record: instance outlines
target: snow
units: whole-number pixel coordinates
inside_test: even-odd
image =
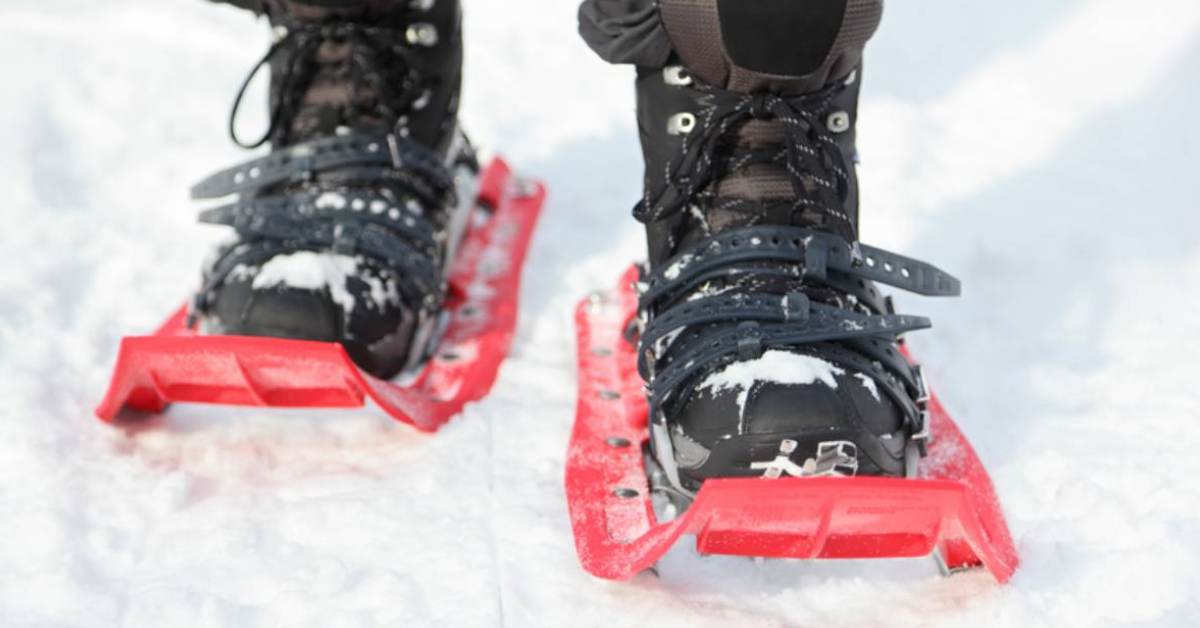
[[[744,417],[749,394],[756,383],[774,383],[786,385],[811,385],[819,382],[832,389],[838,388],[836,377],[846,372],[827,361],[813,356],[796,354],[784,351],[773,350],[766,352],[758,359],[733,363],[709,375],[697,386],[697,390],[714,396],[732,390],[739,391],[737,402],[739,409],[739,417]],[[742,433],[743,424],[739,422],[739,433]]]
[[[340,210],[345,209],[347,205],[347,201],[344,195],[336,192],[323,192],[314,200],[314,206],[319,209],[329,209]]]
[[[663,276],[668,280],[674,280],[678,278],[683,270],[694,260],[694,255],[690,254],[685,254],[681,256],[663,271]]]
[[[689,295],[686,300],[692,302],[706,298],[723,294],[733,289],[733,286],[727,285],[719,285],[710,281],[703,284]]]
[[[858,379],[862,386],[868,390],[877,401],[881,400],[876,381],[871,377],[863,373],[857,373],[853,376]]]
[[[355,299],[346,286],[347,279],[355,275],[358,268],[358,261],[353,257],[342,255],[301,251],[272,258],[262,265],[255,276],[252,287],[259,290],[273,288],[281,286],[314,291],[328,290],[330,297],[348,313],[355,308]]]
[[[334,302],[341,306],[348,316],[358,302],[346,283],[352,276],[367,284],[369,298],[366,307],[381,311],[389,305],[400,304],[398,288],[394,283],[372,275],[362,275],[358,272],[359,258],[345,255],[302,251],[274,257],[256,269],[239,264],[230,274],[231,278],[243,280],[253,276],[252,287],[256,289],[268,289],[281,286],[314,291],[326,290]]]
[[[551,201],[530,257],[515,348],[493,394],[431,438],[364,412],[273,412],[185,407],[131,428],[107,428],[91,418],[122,333],[152,329],[198,282],[201,258],[228,231],[197,226],[185,192],[193,181],[244,156],[225,139],[225,117],[239,82],[264,50],[266,30],[232,9],[194,0],[7,0],[0,5],[0,138],[0,218],[0,515],[0,626],[500,626],[1192,626],[1200,613],[1200,387],[1200,220],[1193,192],[1200,134],[1195,115],[1200,91],[1200,5],[1192,0],[1071,0],[888,4],[883,30],[870,49],[860,127],[865,240],[941,264],[964,279],[964,299],[941,301],[900,296],[901,311],[932,315],[936,329],[911,336],[933,384],[991,469],[1025,564],[1009,587],[998,587],[982,572],[942,579],[928,561],[806,563],[699,557],[681,545],[651,574],[626,584],[596,582],[578,568],[561,486],[562,466],[575,405],[572,306],[586,291],[610,285],[641,249],[642,230],[628,215],[642,179],[629,69],[605,67],[575,40],[574,3],[561,0],[468,1],[466,127],[476,141],[550,181]],[[263,128],[246,107],[244,136]],[[262,76],[248,99],[261,103]]]

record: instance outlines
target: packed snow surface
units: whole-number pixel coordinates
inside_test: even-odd
[[[474,140],[550,183],[551,197],[526,270],[519,335],[493,394],[431,438],[367,412],[289,412],[183,406],[133,427],[112,428],[92,419],[122,333],[151,330],[196,285],[205,251],[229,231],[196,225],[185,193],[192,182],[243,157],[226,139],[224,120],[239,82],[267,46],[267,29],[236,10],[196,0],[4,0],[0,5],[0,190],[0,539],[0,627],[36,627],[709,626],[905,627],[1194,626],[1200,614],[1200,344],[1200,218],[1194,192],[1200,153],[1200,4],[1192,0],[1016,0],[1009,2],[893,2],[869,52],[860,124],[864,241],[936,262],[964,279],[965,297],[943,301],[901,295],[900,310],[933,317],[936,329],[911,336],[934,385],[992,471],[1024,564],[1010,585],[1000,588],[983,572],[942,579],[929,561],[811,563],[699,557],[684,543],[649,574],[628,583],[597,582],[578,568],[561,486],[564,458],[575,405],[572,305],[589,290],[609,286],[641,251],[641,228],[628,216],[642,179],[630,69],[605,67],[577,41],[572,0],[467,0],[465,123]],[[243,136],[266,122],[245,108]]]

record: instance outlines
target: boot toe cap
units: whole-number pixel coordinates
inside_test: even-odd
[[[208,330],[213,333],[341,343],[359,367],[377,376],[386,378],[393,376],[407,364],[416,318],[403,304],[395,303],[364,305],[371,299],[369,282],[352,278],[347,280],[343,299],[335,299],[328,288],[304,288],[284,284],[255,287],[252,276],[228,280],[212,293],[204,321]],[[378,286],[379,277],[372,277]]]
[[[859,458],[859,474],[896,476],[903,474],[904,417],[896,405],[863,377],[850,373],[839,373],[832,382],[784,383],[773,381],[755,381],[747,388],[724,389],[716,392],[695,389],[673,418],[676,429],[673,434],[682,473],[698,481],[714,477],[762,476],[763,470],[753,468],[754,463],[768,462],[779,456],[783,440],[796,441],[797,447],[791,457],[798,465],[815,456],[824,443],[853,442]]]

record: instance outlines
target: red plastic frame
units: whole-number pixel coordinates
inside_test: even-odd
[[[434,431],[462,410],[464,405],[487,395],[510,348],[517,317],[521,269],[546,193],[544,186],[516,180],[506,162],[495,159],[481,175],[479,201],[494,211],[488,220],[475,222],[467,232],[452,271],[447,308],[450,320],[436,355],[412,382],[400,385],[377,379],[357,369],[341,344],[253,337],[201,335],[186,326],[186,308],[181,308],[152,336],[125,338],[121,344],[110,388],[95,413],[105,422],[117,421],[122,408],[161,413],[171,402],[183,402],[272,407],[346,408],[363,406],[368,398],[390,415],[423,431]]]
[[[568,455],[566,488],[579,557],[584,568],[600,578],[625,580],[650,567],[684,534],[694,534],[700,553],[802,559],[843,559],[919,557],[937,552],[950,571],[985,565],[1000,583],[1009,581],[1018,564],[1018,557],[989,476],[969,443],[936,398],[931,403],[933,440],[918,479],[843,478],[728,479],[707,481],[688,510],[671,522],[656,522],[641,450],[647,439],[648,412],[633,346],[622,337],[637,304],[632,287],[637,272],[631,268],[616,291],[583,301],[576,312],[580,374],[578,412]]]

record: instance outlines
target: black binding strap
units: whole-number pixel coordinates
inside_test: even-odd
[[[957,279],[930,264],[862,244],[852,244],[835,235],[798,227],[774,226],[758,226],[727,231],[692,246],[661,265],[644,279],[648,288],[642,297],[643,307],[663,301],[670,302],[712,278],[744,272],[761,272],[761,268],[746,265],[769,263],[794,265],[801,277],[820,281],[826,279],[829,269],[927,296],[959,296],[962,286]]]
[[[319,222],[295,220],[284,217],[258,217],[236,225],[241,233],[259,238],[253,242],[229,250],[214,267],[201,291],[201,297],[197,302],[198,307],[207,305],[208,294],[222,283],[238,265],[254,266],[265,262],[276,255],[289,252],[330,250],[341,255],[363,254],[379,260],[392,268],[405,269],[404,281],[398,282],[400,291],[408,302],[424,308],[437,307],[442,293],[440,275],[431,258],[423,254],[387,229],[375,224],[356,222]]]
[[[289,195],[259,197],[207,210],[200,213],[200,223],[230,226],[246,234],[269,236],[261,225],[268,223],[309,223],[313,221],[350,222],[376,226],[387,229],[430,257],[436,256],[437,244],[433,228],[418,212],[405,204],[399,204],[376,192],[346,190],[338,192],[305,192]]]
[[[757,359],[770,349],[816,354],[872,377],[904,413],[913,434],[923,432],[925,411],[918,400],[926,394],[920,376],[893,344],[902,334],[931,327],[928,318],[898,315],[882,309],[873,281],[929,296],[957,296],[961,291],[958,279],[927,263],[842,239],[836,235],[798,227],[760,226],[729,230],[690,246],[654,270],[645,272],[640,285],[641,341],[638,368],[646,380],[652,412],[657,414],[676,394],[705,374],[736,362]],[[857,293],[871,296],[848,308],[812,301],[811,289],[821,286],[848,294],[847,286],[857,286]],[[785,294],[761,290],[764,285],[780,285],[775,279],[803,282],[805,287]],[[716,280],[721,293],[697,297],[703,285]]]
[[[748,321],[765,324],[778,323],[788,331],[789,342],[798,344],[881,335],[895,336],[905,332],[929,328],[931,324],[927,318],[897,315],[865,315],[828,305],[813,303],[803,292],[795,292],[783,297],[770,294],[724,294],[679,304],[651,320],[642,332],[642,343],[644,347],[656,348],[659,342],[676,334],[677,330],[718,323],[743,324]],[[643,355],[638,368],[644,376],[649,376],[647,356]]]
[[[214,174],[192,188],[192,196],[198,200],[238,195],[237,201],[201,212],[200,222],[234,227],[242,237],[242,242],[225,250],[206,276],[205,283],[195,300],[192,315],[205,311],[214,291],[240,266],[256,267],[281,254],[303,251],[329,251],[343,255],[365,255],[398,272],[398,291],[410,305],[428,312],[437,309],[444,298],[436,229],[424,213],[431,208],[456,204],[454,178],[432,151],[403,137],[344,134],[297,144]],[[320,173],[319,183],[270,195],[272,185],[313,182]],[[354,183],[362,179],[385,184],[362,190]],[[384,190],[403,189],[403,194],[385,195]]]
[[[836,308],[829,308],[836,311],[815,310],[805,322],[769,323],[743,321],[735,327],[726,327],[699,334],[688,341],[677,341],[678,347],[672,347],[670,360],[660,361],[663,366],[661,371],[654,373],[649,385],[652,398],[665,399],[666,395],[693,377],[712,370],[714,365],[757,359],[770,349],[785,349],[824,342],[883,335],[894,337],[906,332],[926,329],[931,326],[929,320],[921,317],[899,316],[854,316]],[[649,361],[644,351],[640,361]]]
[[[309,181],[317,172],[354,166],[386,166],[399,171],[409,171],[429,180],[440,193],[447,193],[453,190],[453,180],[432,151],[410,140],[395,135],[379,136],[349,134],[334,136],[297,144],[218,172],[192,187],[191,194],[194,199],[210,199],[250,192],[281,183]]]

